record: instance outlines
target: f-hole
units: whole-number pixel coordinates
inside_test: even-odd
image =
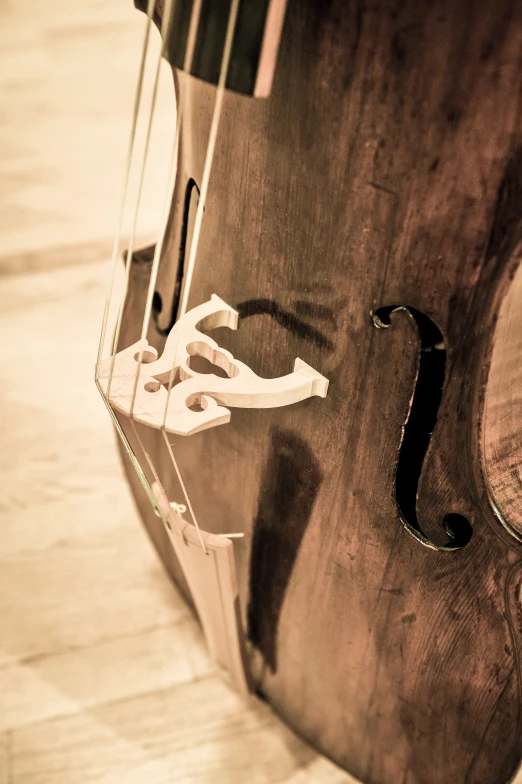
[[[417,514],[417,494],[423,464],[436,423],[443,392],[446,363],[446,350],[442,333],[428,315],[412,307],[392,305],[380,308],[372,314],[373,325],[379,329],[390,328],[392,314],[403,312],[415,322],[420,340],[420,357],[416,384],[410,409],[403,431],[395,474],[394,499],[402,521],[409,533],[421,543],[429,548],[445,551],[454,551],[468,544],[473,532],[470,522],[460,513],[447,513],[442,520],[449,540],[446,544],[436,544],[423,533]]]
[[[159,291],[154,291],[152,306],[152,314],[157,333],[167,337],[176,321],[179,307],[183,284],[187,251],[191,249],[188,240],[192,236],[197,206],[199,199],[200,191],[194,179],[190,178],[187,183],[185,194],[177,271],[173,295],[171,303],[169,324],[164,328],[160,326],[159,318],[163,310],[163,302]]]

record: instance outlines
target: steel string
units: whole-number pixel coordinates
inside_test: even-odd
[[[200,194],[191,244],[186,279],[183,286],[182,299],[178,321],[185,313],[192,280],[201,229],[203,215],[221,116],[223,100],[239,6],[239,0],[232,0],[229,16],[219,77],[205,160]],[[142,328],[141,338],[146,339],[150,322],[153,294],[155,288],[160,258],[167,226],[173,189],[177,172],[177,153],[181,129],[182,103],[179,113],[169,188],[163,221],[163,230],[159,241],[156,245]],[[171,392],[175,376],[177,351],[176,347],[168,384],[167,397],[161,430],[170,457],[203,549],[207,554],[207,549],[185,484],[171,444],[168,439],[165,426]],[[193,5],[184,66],[184,72],[190,72],[195,46],[197,30],[199,23],[201,4],[200,0]],[[131,405],[131,419],[133,416],[140,372],[145,349],[141,349],[138,358]]]
[[[106,297],[95,372],[97,380],[99,376],[99,372],[105,341],[110,305],[112,299],[115,277],[116,266],[119,256],[124,215],[127,198],[131,167],[136,137],[136,131],[140,107],[143,95],[143,86],[146,62],[150,38],[151,26],[155,0],[148,0],[147,15],[137,85],[135,94],[128,147],[124,173],[124,178],[120,200],[120,208],[111,257],[111,273],[109,287]]]
[[[178,321],[185,314],[191,285],[201,230],[203,216],[218,132],[221,116],[223,100],[230,61],[232,46],[239,8],[239,0],[232,0],[227,27],[225,42],[219,77],[204,166],[202,182],[191,243],[187,273],[187,278],[183,284],[182,297]],[[163,421],[161,431],[183,492],[194,523],[198,527],[195,515],[173,450],[173,446],[168,439],[166,428],[166,421],[171,392],[176,372],[178,351],[176,346],[172,367],[170,373]]]

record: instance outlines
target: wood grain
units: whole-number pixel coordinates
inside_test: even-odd
[[[514,532],[518,538],[522,538],[522,396],[522,329],[521,325],[522,279],[522,267],[519,268],[502,306],[495,335],[495,343],[486,393],[483,440],[484,448],[484,468],[492,499],[499,518],[510,532]]]

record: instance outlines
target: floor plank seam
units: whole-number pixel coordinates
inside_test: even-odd
[[[114,238],[106,238],[92,243],[88,242],[77,245],[57,245],[29,251],[20,251],[12,254],[0,253],[0,279],[4,280],[21,275],[25,276],[64,269],[93,263],[106,261],[108,274],[110,269],[110,256]]]
[[[48,726],[54,723],[63,721],[76,716],[92,714],[102,709],[115,708],[125,705],[137,699],[145,699],[154,695],[172,693],[181,688],[222,677],[217,671],[212,671],[203,675],[200,675],[182,682],[170,684],[163,687],[157,687],[153,689],[140,691],[113,700],[99,701],[95,705],[87,706],[79,706],[79,710],[73,711],[66,711],[57,715],[33,720],[27,722],[13,730],[5,730],[12,735],[16,732],[24,732],[44,725]]]
[[[0,671],[19,666],[21,667],[30,666],[52,659],[83,651],[87,652],[103,646],[123,640],[135,639],[155,632],[170,629],[174,630],[186,624],[193,624],[195,621],[194,617],[190,614],[179,619],[179,621],[166,624],[159,624],[148,627],[132,632],[101,638],[87,645],[82,645],[66,647],[55,651],[48,651],[24,657],[10,662],[8,661],[0,664]]]

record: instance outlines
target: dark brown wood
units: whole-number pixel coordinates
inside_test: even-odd
[[[518,269],[501,309],[494,340],[494,347],[488,380],[484,416],[484,469],[491,500],[498,518],[507,530],[522,541],[522,322],[521,315],[522,293],[522,264]]]
[[[522,5],[514,0],[335,2],[290,2],[272,94],[267,102],[226,94],[189,307],[203,302],[215,292],[242,313],[238,333],[212,335],[260,375],[288,373],[297,355],[331,379],[328,397],[274,410],[233,410],[231,424],[173,441],[199,519],[208,531],[243,530],[246,537],[237,548],[243,618],[253,645],[252,664],[260,691],[286,721],[316,747],[368,784],[507,784],[522,756],[520,671],[522,546],[501,524],[493,510],[484,436],[484,399],[499,310],[520,260],[522,220]],[[418,483],[403,492],[418,493],[415,523],[434,547],[453,543],[442,522],[448,513],[469,519],[474,533],[468,545],[447,553],[424,545],[406,527],[394,499],[403,426],[415,421],[412,398],[421,394],[421,332],[406,310],[393,312],[389,329],[376,330],[370,314],[389,306],[407,307],[426,315],[442,332],[445,354],[442,396]],[[187,183],[200,184],[216,88],[178,73],[186,82],[179,174],[155,300],[158,326],[168,328],[179,269]],[[121,345],[135,341],[150,264],[135,258]],[[142,516],[175,581],[181,575],[158,522],[129,472]],[[159,433],[143,432],[170,497],[182,500]],[[149,340],[160,348],[164,338],[151,326]]]

